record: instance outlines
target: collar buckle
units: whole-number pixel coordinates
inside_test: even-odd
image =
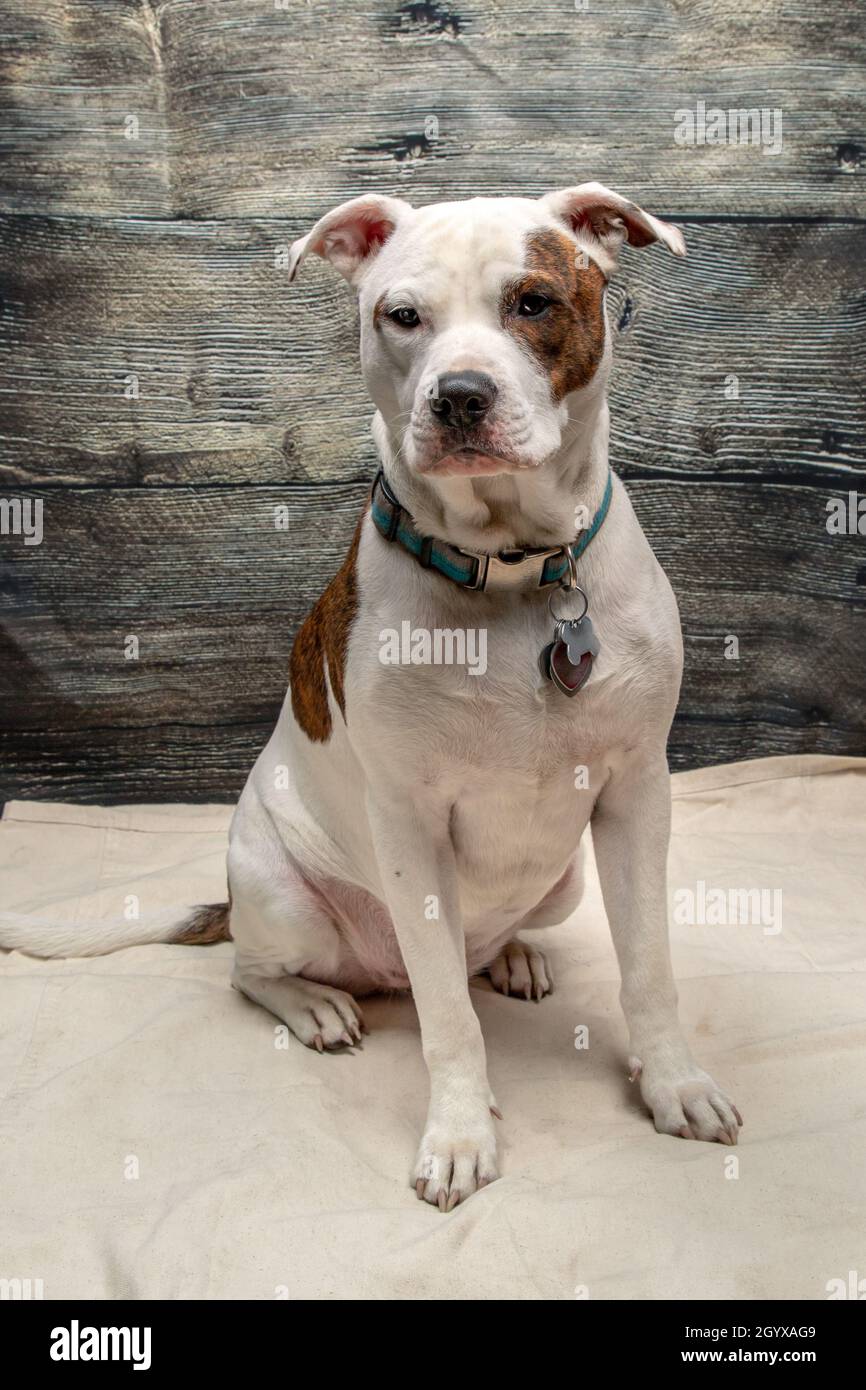
[[[540,588],[546,562],[549,558],[561,555],[565,547],[560,546],[542,550],[524,549],[504,551],[493,555],[458,547],[460,553],[476,560],[476,572],[473,582],[466,586],[474,590],[504,592],[523,591]]]

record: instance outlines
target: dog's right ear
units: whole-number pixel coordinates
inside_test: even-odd
[[[320,219],[309,234],[295,242],[290,249],[289,279],[293,280],[302,261],[311,251],[329,261],[352,285],[357,283],[401,219],[412,211],[411,206],[402,200],[385,196],[369,195],[356,198],[341,205]]]

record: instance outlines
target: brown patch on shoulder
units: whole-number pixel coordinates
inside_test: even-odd
[[[524,275],[507,286],[502,301],[502,324],[523,343],[541,363],[550,376],[552,391],[556,401],[587,383],[595,372],[603,354],[605,331],[603,300],[606,276],[591,259],[585,269],[578,265],[580,250],[567,234],[551,228],[531,233],[527,239],[526,270]],[[550,294],[554,301],[542,314],[535,317],[520,316],[516,311],[521,296],[528,293]]]
[[[230,900],[226,903],[204,905],[195,909],[191,917],[187,918],[178,930],[177,934],[172,938],[173,944],[204,945],[231,940],[229,925]]]
[[[356,563],[361,531],[366,509],[357,524],[347,555],[341,567],[296,634],[290,658],[290,682],[292,707],[296,721],[312,741],[325,742],[330,738],[332,725],[328,696],[328,681],[345,720],[344,669],[349,636],[358,606],[357,594]]]

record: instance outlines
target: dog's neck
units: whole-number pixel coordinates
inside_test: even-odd
[[[594,400],[582,402],[581,418],[570,417],[563,430],[563,446],[538,469],[481,477],[426,478],[410,470],[390,441],[387,427],[377,411],[372,429],[388,484],[412,517],[419,532],[467,549],[493,554],[514,547],[552,547],[574,539],[582,524],[580,508],[591,517],[601,502],[607,480],[609,419],[606,396],[601,392]]]

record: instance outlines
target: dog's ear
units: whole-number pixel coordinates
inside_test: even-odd
[[[402,218],[412,211],[410,205],[399,199],[384,196],[370,195],[356,198],[341,205],[321,218],[309,234],[295,242],[291,247],[289,265],[289,279],[293,280],[302,261],[311,251],[329,261],[351,283],[356,283]]]
[[[636,247],[643,247],[657,241],[663,242],[675,255],[684,256],[686,252],[684,239],[678,227],[655,218],[627,199],[597,183],[592,182],[550,193],[540,199],[540,203],[556,218],[566,224],[576,236],[587,239],[589,249],[605,259],[607,269],[613,269],[623,240]]]

